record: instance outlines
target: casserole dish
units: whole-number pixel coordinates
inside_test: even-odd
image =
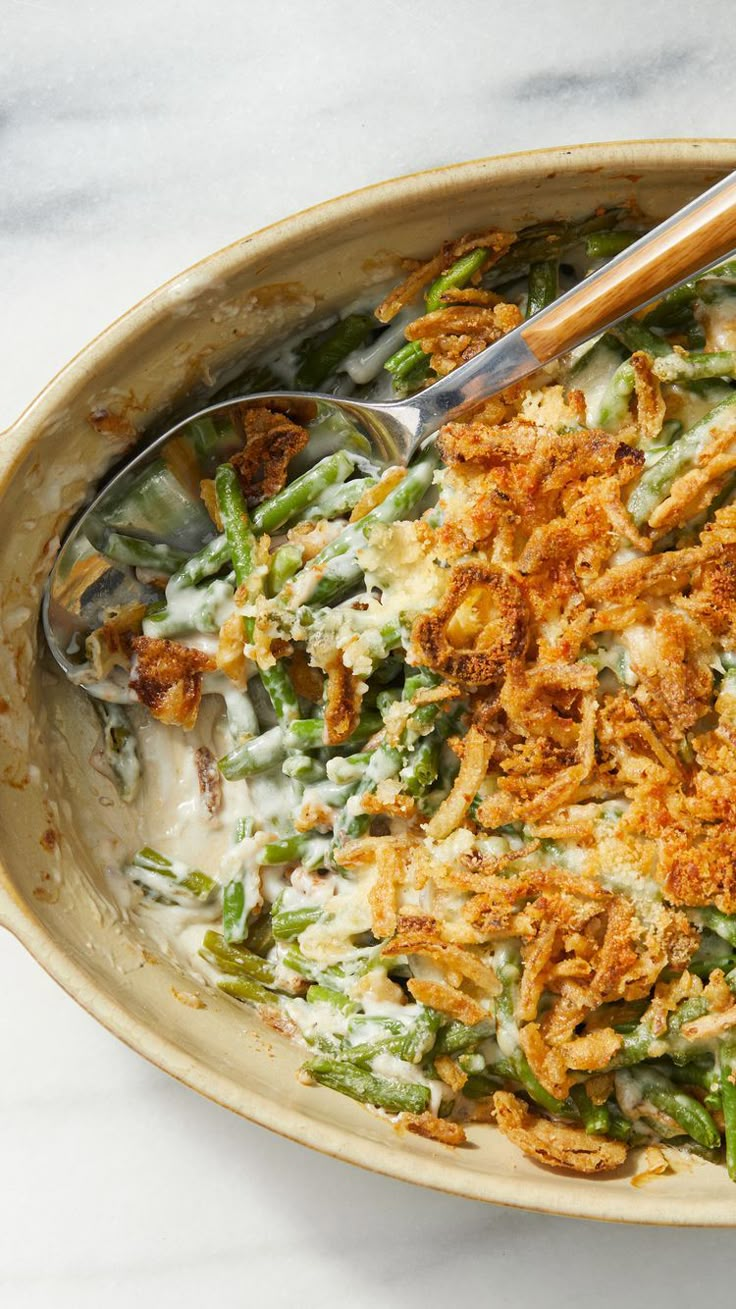
[[[631,1187],[632,1168],[603,1180],[560,1176],[518,1157],[509,1143],[487,1126],[470,1128],[470,1147],[451,1153],[436,1143],[396,1134],[391,1125],[320,1089],[306,1089],[295,1078],[300,1052],[223,996],[201,989],[121,922],[105,884],[100,854],[112,833],[123,840],[132,819],[109,784],[88,768],[99,728],[90,705],[39,657],[37,615],[42,583],[70,516],[106,470],[140,440],[201,405],[267,343],[275,343],[397,273],[399,256],[427,255],[447,236],[491,223],[513,230],[537,219],[579,217],[600,205],[634,204],[654,222],[715,181],[735,163],[734,142],[673,142],[594,146],[478,161],[375,186],[296,216],[213,255],[140,303],[77,357],[5,435],[0,448],[0,491],[5,527],[0,567],[0,918],[74,997],[127,1043],[197,1090],[260,1123],[315,1148],[398,1177],[471,1197],[577,1216],[648,1222],[732,1224],[732,1186],[718,1169],[698,1161],[644,1189]]]

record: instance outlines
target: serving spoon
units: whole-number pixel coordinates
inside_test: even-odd
[[[46,585],[41,611],[49,649],[66,674],[97,698],[120,700],[131,697],[109,680],[92,678],[85,656],[85,638],[104,621],[105,613],[133,603],[152,604],[161,594],[153,582],[156,572],[170,571],[214,536],[213,526],[199,496],[199,481],[213,476],[216,467],[243,446],[243,407],[276,407],[311,425],[310,453],[320,421],[340,416],[362,434],[373,461],[384,467],[407,464],[420,445],[447,422],[640,309],[686,279],[705,272],[724,260],[736,245],[736,171],[667,219],[550,305],[449,374],[409,398],[394,402],[367,402],[330,395],[281,392],[259,393],[212,406],[176,424],[135,457],[109,481],[68,532]],[[163,525],[173,497],[179,502],[176,525],[168,532]]]

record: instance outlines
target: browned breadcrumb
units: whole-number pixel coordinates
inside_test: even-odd
[[[130,683],[140,700],[159,721],[189,730],[196,722],[202,695],[201,681],[203,672],[215,670],[215,659],[201,651],[166,640],[138,635],[132,642],[135,658],[135,666]]]

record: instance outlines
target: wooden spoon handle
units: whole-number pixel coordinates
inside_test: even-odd
[[[534,316],[520,331],[523,339],[541,363],[547,362],[654,299],[673,286],[727,256],[736,245],[736,171],[631,246],[597,273],[545,310]]]

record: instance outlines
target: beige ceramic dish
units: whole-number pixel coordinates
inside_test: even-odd
[[[83,694],[59,683],[37,660],[39,593],[60,533],[88,488],[139,434],[163,423],[185,403],[195,408],[248,352],[349,299],[368,282],[384,279],[400,255],[430,254],[446,236],[494,224],[511,229],[538,218],[584,215],[595,206],[635,200],[649,217],[662,218],[736,165],[736,141],[687,141],[600,145],[482,160],[377,185],[287,219],[212,256],[158,290],[102,334],[57,376],[0,442],[0,514],[3,524],[0,590],[0,919],[64,988],[122,1040],[192,1088],[268,1128],[334,1156],[390,1175],[465,1196],[580,1217],[680,1224],[736,1225],[736,1191],[723,1170],[700,1162],[641,1188],[631,1186],[631,1173],[592,1180],[543,1170],[524,1158],[490,1126],[471,1128],[470,1145],[459,1152],[406,1135],[342,1096],[295,1081],[301,1051],[265,1030],[251,1012],[218,994],[205,994],[206,1008],[190,1008],[173,995],[192,988],[172,964],[146,958],[139,942],[120,925],[106,897],[95,852],[110,828],[124,835],[130,820],[111,787],[85,766],[96,736],[96,720]]]

